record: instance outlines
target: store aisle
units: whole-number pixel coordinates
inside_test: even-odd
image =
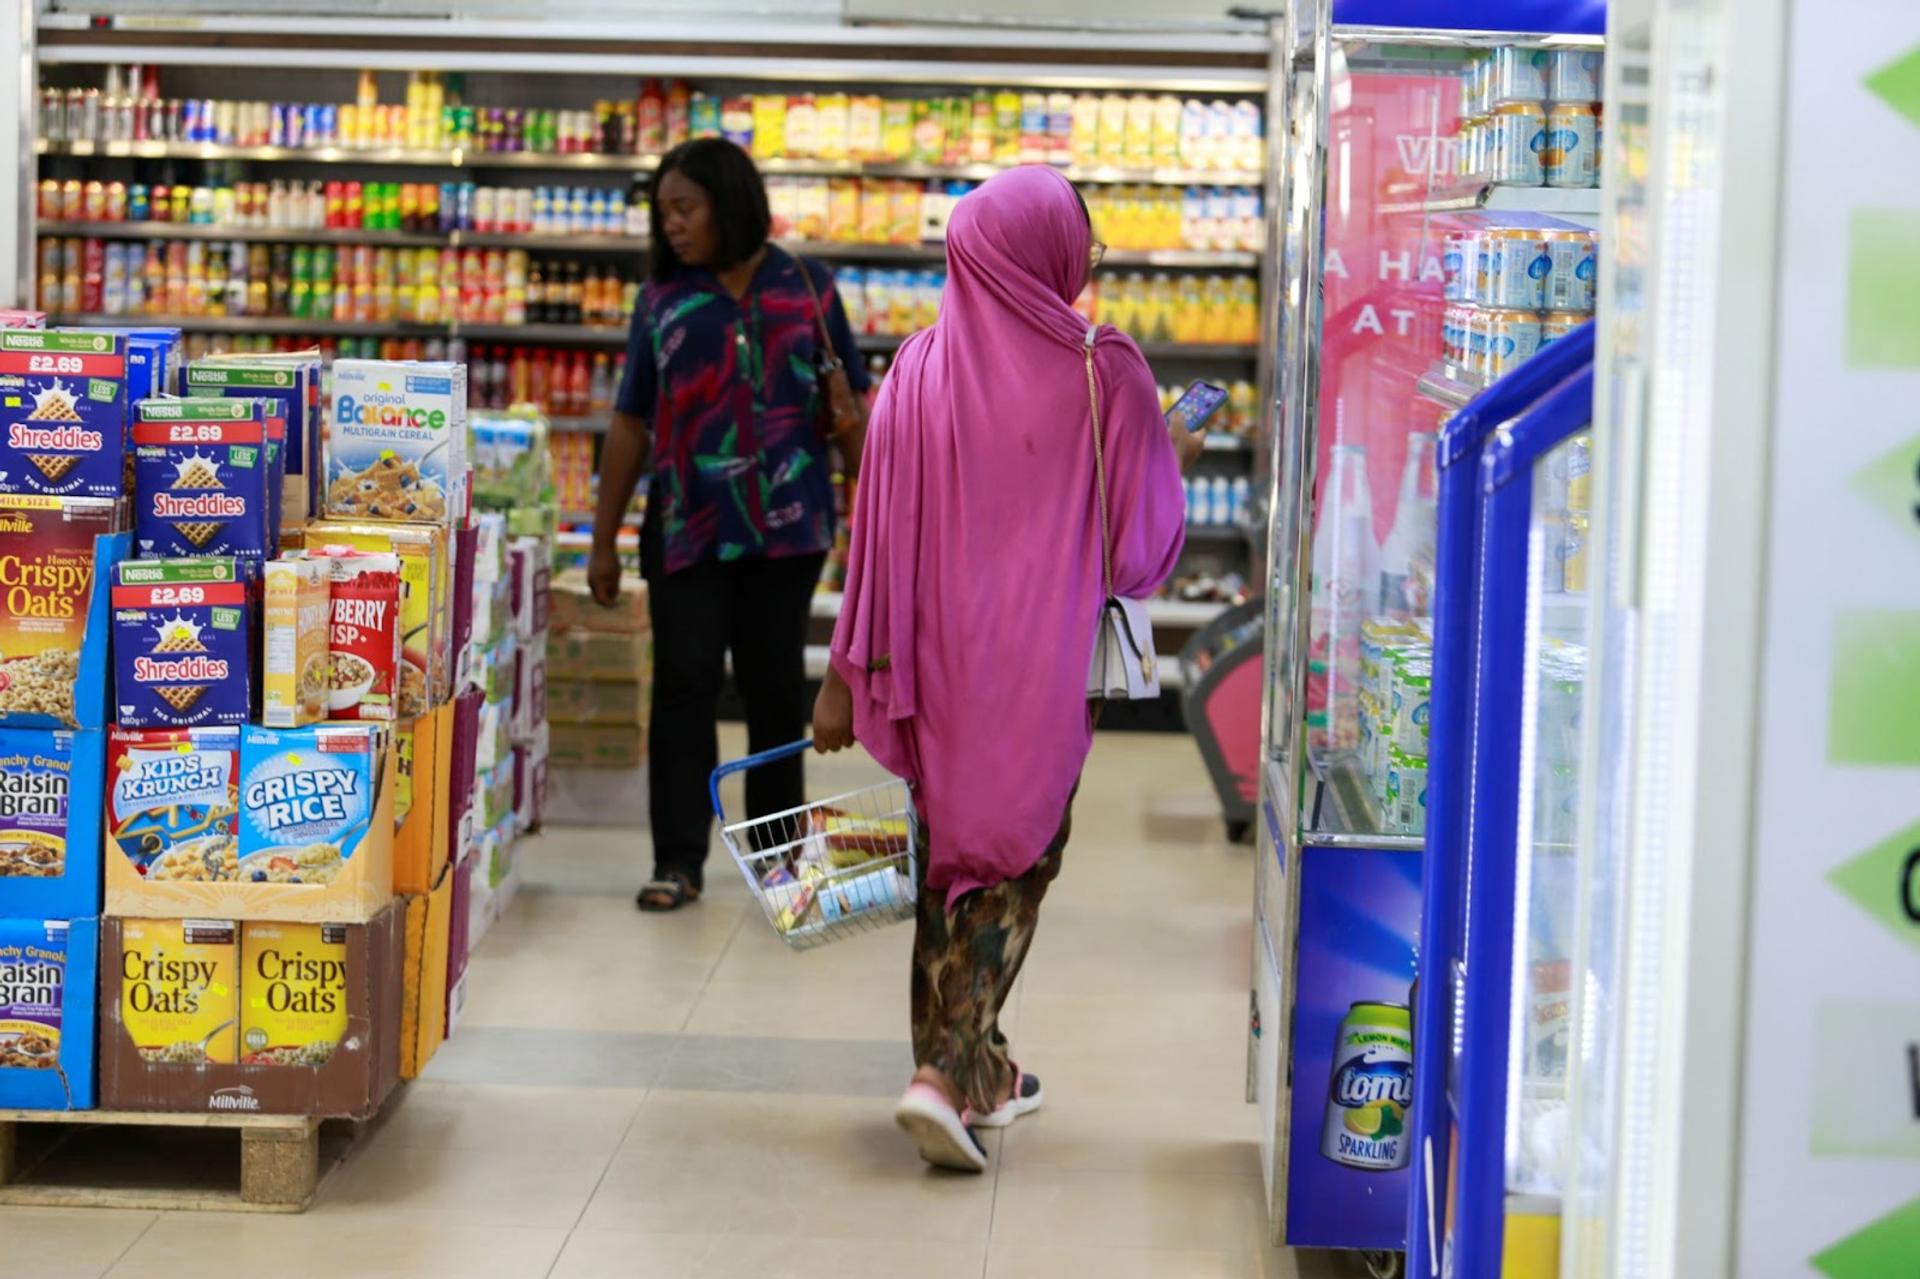
[[[807,955],[790,954],[767,929],[722,853],[710,867],[710,897],[677,917],[639,918],[630,898],[645,861],[633,830],[554,830],[528,850],[529,885],[472,962],[473,998],[462,1024],[423,1079],[403,1091],[303,1217],[0,1210],[0,1239],[34,1257],[35,1276],[210,1279],[251,1274],[586,1279],[809,1276],[1010,1279],[1334,1275],[1323,1259],[1301,1264],[1265,1248],[1254,1116],[1243,1100],[1251,854],[1223,843],[1194,747],[1184,737],[1102,737],[1076,808],[1075,837],[1011,1008],[1009,1026],[1022,1061],[1045,1079],[1050,1105],[993,1142],[994,1169],[978,1179],[928,1173],[890,1121],[890,1105],[911,1070],[905,1039],[907,929],[895,929]],[[859,782],[871,765],[839,758],[814,767],[815,791]]]

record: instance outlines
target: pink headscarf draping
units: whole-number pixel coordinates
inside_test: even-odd
[[[1063,175],[1041,166],[1004,171],[957,203],[947,231],[948,278],[936,324],[903,344],[874,409],[857,497],[844,602],[832,649],[835,666],[852,691],[856,736],[880,763],[916,785],[916,803],[931,832],[927,878],[949,898],[1023,874],[1034,865],[1056,833],[1092,742],[1085,690],[1102,597],[1100,537],[1083,347],[1088,324],[1071,306],[1087,280],[1090,234],[1079,198]],[[1146,597],[1170,574],[1183,543],[1185,497],[1150,370],[1132,339],[1103,326],[1096,342],[1117,595]]]

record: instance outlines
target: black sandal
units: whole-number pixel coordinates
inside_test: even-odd
[[[650,881],[643,885],[636,897],[636,906],[644,913],[665,913],[674,911],[699,900],[701,893],[682,872],[669,872],[665,877]]]

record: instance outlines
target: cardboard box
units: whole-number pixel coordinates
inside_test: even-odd
[[[400,1077],[407,1079],[417,1078],[445,1038],[453,880],[451,868],[446,867],[432,893],[406,898],[405,965],[401,1027]]]
[[[489,828],[512,822],[515,811],[514,778],[514,761],[509,747],[507,754],[491,768],[478,776],[474,804],[474,821],[476,828]]]
[[[450,820],[451,860],[456,860],[471,844],[473,837],[473,802],[477,773],[475,765],[480,715],[485,700],[478,690],[467,690],[454,703],[454,728],[453,749],[447,793],[451,804]]]
[[[242,1006],[239,923],[232,919],[119,919],[120,945],[110,960],[121,982],[122,998],[117,1010],[122,1034],[144,1062],[186,1065],[233,1064],[239,1060],[239,1025]]]
[[[638,725],[585,725],[554,723],[551,728],[550,766],[560,768],[633,769],[643,764],[647,757],[647,739],[645,727]]]
[[[211,726],[198,728],[146,730],[112,729],[106,733],[106,780],[104,856],[105,910],[116,915],[138,915],[149,907],[147,887],[172,882],[234,883],[239,876],[238,797],[240,727]]]
[[[583,570],[569,570],[554,577],[551,582],[550,631],[557,632],[581,630],[632,633],[651,630],[646,581],[638,576],[622,576],[620,595],[613,608],[603,608],[593,600]]]
[[[324,445],[327,479],[324,509],[329,518],[389,520],[434,524],[448,530],[463,523],[468,507],[467,371],[465,363],[359,360],[335,360],[331,386],[332,408]]]
[[[14,589],[0,590],[0,724],[24,727],[105,728],[113,674],[108,658],[111,623],[110,592],[114,567],[129,551],[130,535],[118,531],[120,508],[112,501],[0,494],[0,583]]]
[[[396,720],[403,687],[411,687],[410,701],[417,705],[426,681],[407,677],[402,644],[406,613],[405,564],[400,556],[324,545],[302,553],[327,566],[329,575],[329,658],[328,717],[337,720]]]
[[[126,492],[129,418],[127,337],[104,331],[44,331],[0,329],[0,492],[116,500]]]
[[[136,485],[135,548],[142,558],[221,556],[260,560],[278,555],[278,508],[277,445],[271,444],[273,400],[205,397],[173,400],[144,400],[135,406],[132,433]]]
[[[268,727],[293,728],[327,719],[332,682],[330,673],[332,604],[327,561],[278,558],[265,564],[262,651],[262,723]]]
[[[624,632],[572,629],[555,631],[548,635],[544,648],[548,678],[553,681],[623,683],[643,682],[650,679],[652,667],[652,636],[650,630]]]
[[[400,716],[413,718],[448,700],[452,694],[453,570],[447,530],[430,525],[322,520],[309,523],[306,544],[310,554],[331,545],[349,546],[363,551],[398,554],[402,561],[401,577],[407,588],[402,607],[402,658]]]
[[[95,1031],[99,921],[91,916],[66,920],[0,918],[0,1109],[85,1110],[96,1106]]]
[[[397,894],[412,895],[427,892],[439,879],[452,854],[451,824],[455,807],[449,788],[453,772],[454,746],[454,707],[449,704],[404,726],[411,737],[411,781],[401,786],[411,791],[410,807],[395,836],[394,887]]]
[[[471,922],[474,858],[468,854],[450,867],[451,882],[446,1003],[445,1016],[446,1036],[450,1038],[456,1031],[466,995],[466,977],[471,951]]]
[[[124,1025],[124,930],[144,921],[105,918],[100,928],[100,953],[106,957],[99,985],[99,1100],[105,1108],[124,1110],[296,1114],[361,1119],[374,1115],[399,1078],[400,1023],[406,910],[395,902],[369,921],[346,929],[346,1034],[324,1064],[308,1066],[146,1061],[138,1052]],[[248,974],[240,973],[239,999],[249,998]]]
[[[548,629],[551,624],[551,540],[543,537],[514,536],[509,543],[510,578],[515,594],[511,601],[516,635],[523,639]]]
[[[621,684],[553,681],[545,689],[546,719],[553,724],[642,725],[648,722],[651,703],[651,682],[638,682]]]
[[[246,581],[243,560],[226,558],[127,560],[115,565],[112,590],[115,672],[115,723],[126,728],[159,728],[246,723],[254,703],[255,584]]]
[[[464,688],[470,677],[473,655],[471,649],[474,615],[474,573],[478,531],[470,524],[454,532],[452,548],[454,564],[453,613],[453,651],[457,655],[453,688]]]
[[[474,501],[476,508],[505,511],[552,502],[552,483],[547,421],[535,413],[522,409],[503,414],[483,411],[473,416],[471,431],[473,445]]]
[[[100,914],[102,862],[99,856],[106,741],[100,730],[0,729],[0,918],[69,919]]]
[[[511,714],[509,706],[489,703],[482,707],[477,738],[475,764],[476,770],[483,773],[491,771],[503,760],[510,757],[512,742],[509,730]]]
[[[224,354],[193,361],[185,371],[186,393],[191,396],[266,397],[276,402],[279,415],[287,424],[280,507],[281,527],[300,526],[320,510],[321,476],[320,360],[312,356],[277,353],[269,355]]]

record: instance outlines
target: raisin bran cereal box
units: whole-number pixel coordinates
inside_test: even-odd
[[[262,722],[269,727],[295,727],[327,718],[329,695],[329,612],[331,606],[327,566],[320,561],[282,558],[265,563],[262,650]]]
[[[99,805],[105,744],[100,731],[0,729],[0,917],[70,918],[100,913]]]
[[[155,885],[231,883],[238,879],[237,783],[240,729],[231,725],[195,728],[141,730],[114,728],[107,734],[107,829],[106,909],[113,914],[164,913],[177,904],[156,900]]]
[[[327,724],[287,730],[248,727],[242,737],[240,803],[240,881],[250,918],[315,922],[354,922],[371,918],[391,898],[393,889],[393,755],[390,732],[382,725]]]
[[[98,691],[83,666],[83,647],[95,594],[96,539],[113,533],[118,521],[117,503],[101,499],[66,499],[29,495],[0,495],[0,723],[44,727],[99,726],[98,709],[84,693]]]
[[[116,723],[127,728],[189,727],[204,724],[242,724],[249,718],[252,687],[251,585],[244,579],[240,562],[230,558],[131,560],[116,565],[111,597],[114,621]]]
[[[106,956],[108,962],[117,964],[121,980],[120,1023],[144,1061],[192,1067],[237,1060],[239,998],[238,927],[233,921],[192,919],[128,919],[120,920],[120,953]]]
[[[137,406],[133,433],[136,479],[135,546],[142,558],[212,555],[265,560],[277,552],[270,412],[268,400],[205,398],[146,401]]]
[[[328,676],[329,718],[336,720],[389,720],[396,719],[403,666],[401,636],[404,590],[401,556],[362,552],[332,545],[310,551],[316,562],[326,565],[330,576],[330,664]]]
[[[333,518],[392,520],[454,526],[465,517],[468,481],[466,368],[465,364],[340,359],[332,366],[332,408],[325,445],[327,484],[325,512]]]
[[[0,330],[0,492],[117,499],[124,492],[129,411],[127,388],[127,339],[105,332]]]
[[[0,919],[0,1107],[61,1110],[92,1109],[95,1105],[94,1036],[98,927],[96,919]]]
[[[240,1043],[242,1064],[314,1067],[324,1065],[347,1032],[347,924],[248,922],[242,923]]]

